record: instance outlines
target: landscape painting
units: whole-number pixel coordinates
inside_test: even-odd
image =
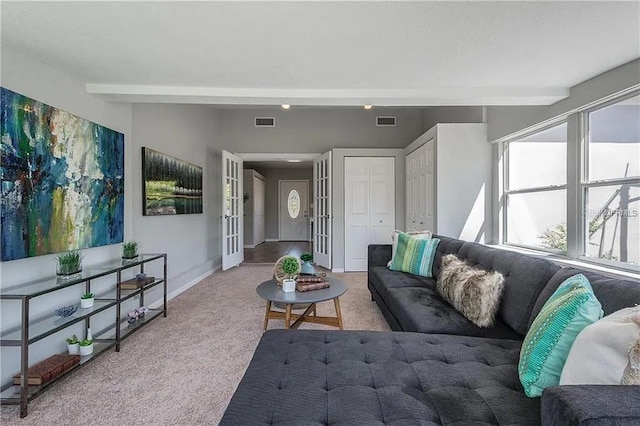
[[[202,168],[198,166],[155,151],[149,148],[142,147],[143,185],[143,215],[161,215],[194,214],[203,212],[202,185],[203,185]]]
[[[7,89],[1,88],[0,162],[1,207],[1,259],[5,261],[123,242],[124,200],[124,134],[110,129]]]

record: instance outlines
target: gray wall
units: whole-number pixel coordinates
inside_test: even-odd
[[[415,108],[391,109],[373,109],[368,111],[354,108],[293,108],[287,111],[278,107],[253,109],[219,109],[219,115],[221,122],[221,142],[224,149],[239,153],[319,153],[326,152],[334,148],[403,148],[423,132],[423,114],[421,109]],[[397,127],[376,127],[375,118],[379,115],[395,115],[397,119]],[[255,128],[254,117],[275,117],[276,128]]]
[[[135,104],[133,108],[133,165],[141,165],[141,147],[147,147],[199,166],[203,168],[203,213],[169,216],[142,216],[142,176],[140,167],[133,167],[133,201],[134,205],[133,220],[134,238],[139,241],[144,251],[163,252],[168,254],[169,289],[170,293],[206,274],[221,264],[221,168],[221,152],[217,147],[218,121],[217,114],[208,107],[192,105],[146,104]],[[152,293],[151,300],[161,295]]]
[[[132,197],[133,180],[132,175],[132,109],[130,105],[103,102],[95,97],[86,94],[84,84],[60,71],[19,53],[13,49],[3,45],[1,53],[1,85],[6,88],[67,111],[125,134],[125,240],[133,237],[132,215],[133,210]],[[5,288],[17,286],[23,283],[49,276],[55,276],[54,254],[0,263],[0,287]],[[63,290],[34,299],[30,307],[31,318],[35,319],[53,314],[53,308],[78,303],[83,287],[79,285],[72,288]],[[73,334],[84,337],[84,331],[80,323],[40,341],[30,347],[30,364],[35,363],[54,353],[67,351],[65,339]],[[121,257],[121,249],[120,244],[83,250],[85,267]],[[2,369],[0,383],[5,384],[19,369],[19,347],[2,347],[1,360]],[[3,331],[19,324],[20,314],[20,303],[15,301],[1,301],[1,326]],[[91,322],[94,329],[103,326],[109,321],[100,314]],[[104,284],[98,280],[94,285],[93,289]],[[112,317],[115,310],[110,310],[107,315]]]
[[[305,180],[309,181],[309,202],[311,203],[313,199],[312,187],[313,171],[312,167],[306,168],[265,168],[257,167],[254,169],[264,176],[266,180],[265,191],[266,198],[265,203],[265,230],[266,240],[278,240],[279,236],[279,215],[278,217],[279,208],[278,204],[279,180]],[[310,215],[313,213],[309,211]]]
[[[640,59],[620,66],[577,85],[571,88],[569,97],[550,106],[504,106],[487,108],[487,116],[489,141],[493,141],[584,106],[598,100],[634,86],[640,85]]]

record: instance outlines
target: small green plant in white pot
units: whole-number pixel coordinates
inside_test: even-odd
[[[81,296],[80,305],[81,308],[89,308],[93,307],[95,298],[94,294],[90,292],[86,292]]]
[[[57,265],[56,270],[57,275],[63,278],[69,278],[74,275],[79,274],[82,270],[82,260],[83,256],[81,254],[78,250],[74,250],[59,254],[55,260]]]
[[[93,340],[87,339],[84,340],[80,342],[79,343],[79,355],[84,356],[92,354],[93,352],[94,347]]]
[[[291,292],[295,291],[296,284],[295,280],[295,276],[299,273],[300,265],[297,259],[293,256],[289,256],[284,259],[282,265],[282,271],[286,274],[286,278],[283,281],[283,292]]]
[[[124,243],[122,247],[123,249],[122,258],[126,260],[135,259],[138,255],[138,249],[139,243],[136,241],[129,241],[125,243]]]
[[[68,350],[69,354],[78,354],[79,352],[79,342],[77,336],[74,334],[71,338],[67,338],[66,340],[68,345]]]

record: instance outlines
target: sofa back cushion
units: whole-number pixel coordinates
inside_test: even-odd
[[[461,248],[466,242],[461,240],[433,234],[433,238],[437,238],[440,239],[440,243],[438,245],[434,259],[433,267],[432,269],[433,277],[436,278],[439,276],[442,265],[442,259],[445,255],[449,254],[453,254],[457,255]]]
[[[571,267],[567,267],[558,270],[551,278],[546,286],[540,294],[531,313],[529,320],[529,326],[531,324],[540,311],[542,307],[563,281],[574,275],[583,274],[589,281],[597,298],[600,302],[605,316],[622,309],[640,304],[640,280],[627,279],[623,279],[598,273],[590,272],[576,268]]]
[[[551,261],[522,254],[485,246],[477,243],[465,242],[457,253],[458,257],[479,268],[496,271],[504,276],[504,288],[498,317],[520,335],[524,336],[528,329],[530,316],[538,297],[551,278],[560,268]]]

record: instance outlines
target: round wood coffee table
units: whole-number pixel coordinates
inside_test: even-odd
[[[281,287],[276,284],[275,280],[271,279],[260,284],[256,290],[258,295],[267,301],[264,323],[264,329],[266,331],[269,319],[284,319],[285,329],[297,329],[302,322],[309,322],[337,327],[342,330],[343,328],[339,299],[347,290],[346,284],[340,280],[326,276],[326,281],[330,282],[330,287],[323,289],[304,292],[283,292]],[[333,300],[336,312],[336,317],[324,317],[316,315],[316,304],[323,301]],[[301,314],[292,314],[292,307],[296,304],[310,304],[306,310]],[[270,310],[274,302],[285,304],[285,312]],[[294,320],[293,324],[290,320]]]

